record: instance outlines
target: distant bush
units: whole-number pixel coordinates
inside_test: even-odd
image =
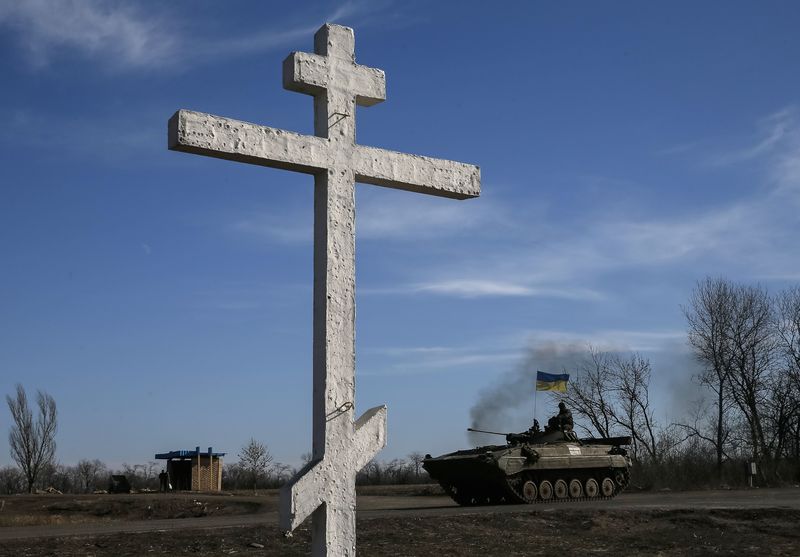
[[[11,466],[0,468],[0,494],[11,494],[20,493],[27,491],[25,478],[21,471],[17,467]]]

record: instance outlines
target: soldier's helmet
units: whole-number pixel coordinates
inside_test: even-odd
[[[560,410],[565,410],[566,408],[566,406],[564,402],[560,402],[558,406]]]

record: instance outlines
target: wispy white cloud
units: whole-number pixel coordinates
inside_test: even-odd
[[[778,258],[785,245],[774,242],[786,223],[781,219],[792,218],[793,212],[783,210],[780,220],[771,201],[759,200],[739,202],[706,212],[694,212],[670,218],[632,219],[609,218],[604,212],[580,226],[565,228],[550,241],[534,245],[511,242],[500,248],[496,246],[478,253],[470,252],[463,258],[453,256],[440,266],[435,262],[422,272],[429,277],[386,288],[361,289],[362,294],[412,294],[425,293],[464,297],[529,297],[592,301],[603,301],[609,294],[593,284],[591,280],[611,272],[673,266],[704,260],[731,261],[741,266],[756,258],[763,261],[773,251]]]
[[[154,69],[192,66],[221,59],[284,48],[302,39],[308,40],[323,22],[337,22],[345,19],[358,22],[387,7],[388,2],[345,1],[328,13],[307,14],[302,23],[292,25],[282,24],[229,36],[210,36],[206,33],[191,33],[191,18],[178,24],[172,7],[149,3],[147,11],[120,0],[0,0],[0,26],[14,30],[17,41],[26,50],[33,65],[40,68],[46,66],[57,56],[74,53],[116,69]]]
[[[750,145],[713,156],[710,161],[712,164],[722,166],[744,162],[768,155],[773,154],[776,148],[780,147],[787,137],[796,133],[795,122],[796,107],[787,107],[761,119],[757,123],[756,141]]]
[[[161,66],[174,56],[177,45],[164,20],[151,12],[146,14],[126,3],[101,0],[7,0],[0,4],[0,25],[15,29],[17,38],[29,54],[32,62],[38,66],[46,65],[54,53],[65,49],[77,51],[91,58],[102,58],[119,66],[138,67]]]
[[[748,203],[738,203],[700,214],[689,214],[669,219],[614,222],[606,222],[598,227],[599,235],[591,242],[597,249],[602,250],[601,242],[608,245],[609,264],[624,265],[646,265],[667,264],[674,261],[694,257],[714,251],[726,250],[730,246],[744,247],[758,239],[749,228],[743,229],[742,224],[752,217],[752,205]]]
[[[610,329],[582,332],[540,329],[529,329],[490,338],[458,346],[368,347],[361,351],[362,359],[371,360],[376,356],[380,364],[360,364],[359,374],[364,376],[437,374],[464,370],[472,366],[478,366],[488,374],[500,374],[525,358],[529,350],[544,346],[559,346],[586,349],[591,346],[604,351],[619,352],[635,351],[652,355],[665,352],[673,352],[685,343],[686,334],[684,330],[666,330],[644,331]]]
[[[449,238],[480,227],[492,225],[495,230],[503,226],[501,211],[490,202],[477,204],[471,203],[462,203],[407,194],[406,192],[389,192],[385,191],[377,193],[359,193],[356,208],[356,225],[357,237],[360,241],[402,239],[437,239]],[[234,231],[266,242],[283,243],[313,242],[313,217],[310,210],[282,211],[263,209],[233,219],[229,226]]]
[[[583,288],[548,288],[531,286],[526,284],[487,279],[444,279],[439,281],[434,280],[427,282],[403,285],[391,288],[362,288],[359,293],[367,295],[403,295],[425,293],[447,295],[468,298],[491,297],[525,297],[556,298],[574,300],[598,300],[603,298],[602,294],[594,290]]]
[[[800,123],[798,123],[798,110],[793,107],[781,111],[782,119],[775,120],[775,125],[781,128],[784,139],[782,148],[776,150],[772,158],[772,163],[769,171],[776,188],[777,196],[788,196],[797,202],[800,195]]]
[[[303,39],[311,46],[311,38],[322,23],[329,22],[333,23],[348,19],[357,19],[386,7],[387,2],[376,2],[372,3],[353,1],[347,1],[342,3],[332,11],[319,17],[309,18],[309,23],[297,25],[287,28],[286,26],[276,27],[232,37],[224,37],[202,41],[185,39],[181,42],[186,45],[192,45],[190,49],[193,57],[197,56],[215,59],[268,51],[284,47]]]
[[[489,295],[496,296],[530,296],[534,294],[533,289],[527,286],[506,282],[486,280],[447,280],[447,281],[428,283],[418,285],[413,289],[418,292],[428,292],[459,295],[468,297]]]
[[[508,368],[509,363],[517,361],[523,356],[527,339],[517,334],[502,334],[477,338],[451,345],[391,346],[363,347],[360,351],[359,375],[372,375],[438,374],[464,370],[476,366],[488,373],[498,373]]]
[[[254,238],[261,241],[290,244],[295,243],[309,243],[313,241],[313,224],[312,219],[306,212],[290,215],[270,212],[265,210],[260,212],[237,218],[228,225],[233,232]]]
[[[527,339],[527,345],[534,346],[550,343],[581,346],[591,346],[604,351],[621,351],[656,352],[668,349],[672,351],[677,343],[682,343],[686,338],[686,330],[672,330],[639,331],[612,329],[599,330],[584,332],[550,330],[542,329],[534,329],[520,332],[520,337]]]
[[[704,213],[668,218],[639,219],[626,221],[601,218],[588,224],[586,229],[567,231],[561,239],[542,246],[510,248],[482,257],[483,265],[478,267],[469,262],[463,263],[461,270],[452,261],[446,270],[433,271],[440,274],[436,287],[428,289],[436,292],[463,295],[468,285],[472,286],[475,294],[532,295],[598,301],[608,297],[592,285],[592,279],[596,280],[606,274],[619,271],[636,271],[712,262],[743,268],[755,269],[755,262],[783,260],[784,250],[792,245],[784,238],[787,219],[797,221],[796,213],[786,207],[776,214],[773,203],[761,200],[754,202],[742,202]],[[493,289],[483,285],[494,285],[494,277],[503,277],[503,282]]]
[[[425,238],[448,237],[463,234],[465,231],[488,226],[502,227],[502,209],[490,201],[482,200],[481,204],[468,201],[462,202],[416,195],[410,195],[406,192],[377,190],[360,192],[358,197],[357,212],[357,233],[359,238],[368,240],[394,238]]]
[[[411,347],[368,347],[361,353],[384,355],[397,357],[401,356],[414,355],[444,354],[453,352],[453,348],[442,346],[413,346]]]
[[[510,242],[479,254],[470,253],[461,261],[448,260],[445,266],[428,269],[429,280],[414,281],[392,290],[396,293],[425,291],[458,296],[538,296],[601,301],[608,296],[595,284],[606,274],[622,271],[637,272],[650,269],[707,268],[711,266],[744,278],[791,277],[800,275],[800,246],[792,233],[800,228],[800,131],[794,107],[789,107],[758,121],[751,146],[730,155],[727,160],[749,161],[764,169],[762,183],[755,183],[749,195],[731,198],[708,209],[695,209],[689,205],[683,213],[666,216],[645,207],[625,215],[600,205],[580,223],[563,226],[553,222],[546,243]],[[532,232],[517,235],[527,239],[536,235]]]
[[[784,193],[794,195],[800,194],[800,141],[794,150],[787,153],[778,161],[773,170],[773,174],[778,185],[780,193]]]
[[[430,245],[449,246],[455,237],[466,238],[470,249],[448,251],[446,257],[428,257],[409,269],[406,276],[390,286],[372,283],[359,285],[360,295],[404,295],[427,294],[466,298],[493,297],[550,298],[598,302],[620,295],[603,282],[603,276],[623,271],[633,273],[657,269],[712,268],[744,278],[794,277],[800,274],[800,246],[787,231],[800,229],[800,130],[792,107],[758,121],[750,148],[742,148],[750,162],[765,170],[761,184],[754,184],[750,195],[730,198],[704,210],[687,205],[683,213],[663,215],[657,207],[626,207],[626,212],[615,210],[612,202],[587,214],[583,221],[566,224],[539,216],[532,220],[529,208],[510,207],[493,197],[462,203],[365,188],[360,192],[357,207],[358,239],[398,240],[406,242],[423,239]],[[310,211],[300,216],[262,212],[236,222],[237,231],[279,242],[312,241]]]
[[[480,349],[473,347],[456,347],[426,352],[413,349],[394,349],[385,351],[382,363],[378,365],[359,364],[358,374],[364,376],[409,375],[444,373],[472,366],[478,366],[499,372],[507,368],[508,363],[516,361],[521,357],[521,351],[512,349],[494,349],[490,348]]]
[[[469,252],[466,258],[450,258],[441,266],[433,262],[424,272],[429,278],[385,288],[361,288],[361,294],[413,294],[426,293],[470,298],[481,297],[528,297],[590,301],[602,301],[609,296],[586,279],[626,268],[638,268],[668,265],[717,250],[740,248],[744,243],[753,247],[760,245],[759,236],[738,228],[748,214],[744,208],[734,207],[723,212],[680,219],[656,221],[635,220],[627,221],[599,219],[588,223],[586,228],[564,230],[559,239],[536,245],[511,244],[479,253]]]

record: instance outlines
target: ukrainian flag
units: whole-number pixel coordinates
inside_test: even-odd
[[[537,371],[536,391],[550,391],[567,392],[567,383],[569,379],[569,374],[551,374],[539,371]]]

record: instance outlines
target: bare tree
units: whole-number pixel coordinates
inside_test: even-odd
[[[753,456],[757,461],[770,458],[769,444],[765,434],[762,416],[776,359],[776,340],[773,331],[773,313],[771,301],[766,291],[759,286],[736,286],[735,291],[735,302],[731,318],[730,333],[733,354],[730,378],[733,398],[748,424],[752,446]]]
[[[9,441],[12,458],[18,465],[25,476],[29,493],[33,492],[33,487],[42,470],[53,463],[56,447],[55,436],[57,429],[57,413],[56,404],[53,397],[42,391],[37,392],[38,414],[35,421],[32,411],[29,406],[24,388],[21,384],[16,384],[16,398],[6,395],[7,403],[14,423],[9,434]]]
[[[554,395],[554,399],[565,401],[575,414],[589,421],[593,429],[577,424],[589,434],[597,433],[600,437],[609,437],[614,423],[614,416],[612,396],[612,377],[609,362],[609,354],[600,351],[589,345],[588,357],[580,366],[577,373],[569,385],[567,392]]]
[[[730,434],[730,429],[727,418],[733,404],[730,385],[734,353],[732,347],[730,334],[732,315],[736,301],[735,288],[733,284],[725,279],[709,277],[697,284],[690,299],[688,307],[683,308],[688,324],[688,341],[694,352],[695,358],[703,367],[703,371],[694,379],[713,392],[714,397],[715,429],[713,436],[704,434],[696,425],[679,424],[696,436],[704,439],[713,445],[716,455],[717,474],[721,474],[723,461],[727,458],[725,447]]]
[[[239,462],[242,467],[250,477],[252,481],[254,491],[256,490],[258,478],[266,473],[274,457],[269,451],[266,445],[251,438],[247,445],[242,448],[238,456]]]
[[[243,487],[245,483],[245,478],[244,480],[245,473],[240,463],[238,462],[231,463],[225,463],[223,467],[222,476],[223,489],[239,489]]]
[[[272,469],[276,483],[281,485],[290,479],[294,475],[295,471],[290,465],[279,462],[276,462],[272,467]]]
[[[19,469],[11,465],[0,468],[0,493],[5,494],[11,494],[20,493],[25,487],[25,479]]]
[[[785,361],[787,371],[795,381],[800,382],[800,287],[794,286],[779,294],[776,300],[776,329],[779,339],[780,348]]]
[[[83,459],[78,462],[75,469],[78,484],[83,492],[93,492],[97,487],[97,481],[99,476],[107,471],[106,466],[103,462],[97,459],[91,460]]]
[[[409,454],[408,457],[411,465],[414,469],[415,480],[418,481],[420,476],[420,468],[425,458],[423,454],[416,451]]]
[[[404,484],[409,483],[409,479],[411,468],[403,459],[397,458],[399,459],[394,459],[384,464],[384,471],[387,482],[385,483],[396,484]]]
[[[360,484],[378,485],[382,483],[384,478],[384,467],[381,462],[375,459],[371,459],[357,474],[357,482]]]
[[[747,428],[751,455],[757,460],[769,459],[776,445],[772,437],[785,423],[785,414],[774,418],[776,427],[765,428],[765,412],[769,412],[772,397],[772,408],[780,413],[786,413],[785,401],[771,396],[770,390],[778,385],[774,376],[779,353],[772,299],[761,286],[738,285],[725,280],[709,278],[697,285],[688,308],[684,309],[689,325],[689,341],[699,362],[706,368],[698,380],[713,391],[716,397],[717,427],[714,443],[717,454],[717,465],[720,470],[726,442],[733,442],[728,424],[735,422],[734,410],[741,413]]]
[[[771,418],[777,429],[776,456],[784,455],[796,458],[800,456],[800,287],[794,286],[780,293],[775,300],[775,329],[778,345],[781,371],[773,389]]]
[[[766,432],[769,453],[776,458],[784,456],[794,456],[795,441],[794,436],[797,421],[800,416],[800,397],[796,386],[789,375],[785,373],[777,373],[772,377],[772,381],[768,388],[768,397],[764,404],[765,410],[763,414],[764,428]]]
[[[726,418],[722,423],[722,437],[719,436],[720,428],[719,415],[717,403],[718,399],[714,399],[714,409],[709,408],[709,401],[703,398],[693,401],[693,407],[689,411],[688,421],[670,424],[683,432],[685,436],[684,441],[689,441],[689,447],[693,450],[698,451],[703,443],[710,447],[715,453],[715,467],[717,478],[721,480],[723,462],[730,459],[730,451],[733,432],[730,423],[730,412],[726,411],[722,415]],[[700,386],[706,386],[703,382]]]
[[[650,405],[649,390],[651,371],[650,361],[635,353],[626,358],[617,355],[611,358],[611,366],[612,388],[618,403],[612,407],[614,421],[631,435],[633,443],[634,456],[640,457],[643,450],[648,457],[657,461],[660,457],[658,438],[658,428]]]
[[[570,383],[565,394],[553,394],[553,398],[564,400],[575,414],[589,421],[591,428],[577,424],[590,434],[596,433],[603,437],[609,437],[622,432],[632,437],[633,458],[649,457],[658,460],[661,450],[659,442],[660,429],[654,419],[649,396],[649,388],[651,369],[649,360],[637,354],[623,355],[600,351],[590,345],[587,359],[581,364],[575,377]]]

